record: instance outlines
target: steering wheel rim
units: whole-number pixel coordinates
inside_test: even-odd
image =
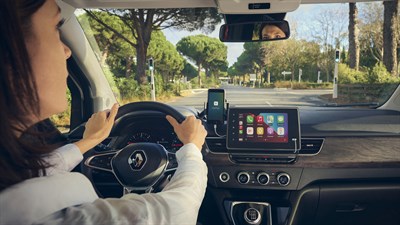
[[[168,105],[162,103],[150,101],[142,101],[144,102],[139,102],[129,103],[122,106],[118,109],[118,112],[116,116],[116,120],[117,120],[127,114],[134,111],[145,111],[143,110],[157,111],[171,116],[176,119],[178,123],[182,123],[185,119],[186,118],[182,114],[172,107]]]
[[[137,190],[151,192],[158,183],[176,170],[178,165],[175,154],[169,152],[161,145],[153,143],[134,143],[136,144],[131,144],[119,150],[115,150],[93,154],[86,159],[83,165],[87,166],[84,170],[90,178],[93,170],[94,169],[106,171],[113,173],[117,180],[124,187],[124,193],[128,193]],[[162,103],[146,101],[144,102],[137,102],[124,105],[119,108],[113,130],[120,125],[123,121],[124,116],[136,111],[157,111],[173,117],[180,123],[185,120],[185,116],[172,107]],[[151,160],[159,162],[155,165],[151,163],[142,162],[145,167],[148,166],[151,168],[145,168],[142,170],[147,172],[141,176],[140,172],[133,168],[133,164],[138,163],[138,155],[137,152],[140,152],[144,155],[152,155]],[[139,183],[143,185],[143,179],[151,177],[144,186],[135,186],[135,182],[131,179],[137,179]],[[149,160],[145,157],[139,157],[142,160]],[[157,152],[157,154],[153,155],[153,151]]]

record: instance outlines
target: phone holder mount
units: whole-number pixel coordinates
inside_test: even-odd
[[[203,105],[203,110],[202,112],[198,114],[199,118],[205,118],[203,117],[207,116],[207,102],[204,102]],[[224,110],[225,108],[223,117],[224,119],[224,123],[222,124],[226,124],[227,116],[227,112],[229,108],[229,102],[226,101],[226,98],[225,100],[226,108],[224,105]]]
[[[226,110],[224,105],[224,116],[223,114],[224,122],[222,123],[213,123],[214,131],[215,135],[216,135],[219,137],[224,137],[227,135],[225,134],[220,134],[220,132],[218,132],[218,125],[220,125],[219,128],[222,128],[222,133],[226,133],[227,119],[227,112],[229,108],[229,103],[228,103],[225,98]],[[203,111],[198,115],[200,119],[205,119],[203,118],[207,116],[207,104],[205,101],[203,104]]]

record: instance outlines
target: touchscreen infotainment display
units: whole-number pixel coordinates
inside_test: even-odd
[[[287,150],[291,151],[298,150],[300,145],[300,136],[298,114],[297,108],[230,108],[228,114],[228,119],[227,148],[230,149],[277,150]]]
[[[239,125],[237,130],[238,134],[238,141],[251,142],[258,142],[281,143],[288,143],[288,117],[287,113],[262,113],[258,114],[248,113],[238,113],[238,125]]]

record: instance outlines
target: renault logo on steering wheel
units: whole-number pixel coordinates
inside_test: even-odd
[[[146,156],[144,152],[144,151],[139,150],[132,153],[132,155],[128,158],[128,162],[132,169],[135,170],[141,170],[146,162]]]

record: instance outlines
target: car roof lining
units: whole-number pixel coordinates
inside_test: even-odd
[[[163,8],[198,8],[213,7],[217,7],[216,0],[61,0],[76,8],[136,8],[140,9]],[[360,2],[373,2],[379,0],[302,0],[300,4],[314,4],[337,3]]]

